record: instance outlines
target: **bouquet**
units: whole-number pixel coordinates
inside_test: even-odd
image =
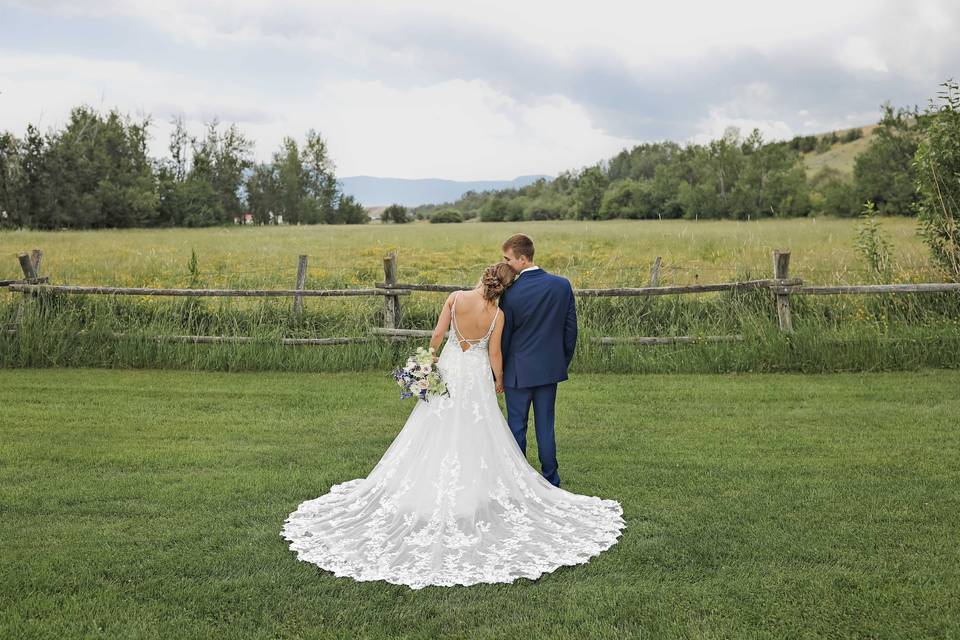
[[[444,395],[450,395],[440,375],[439,370],[434,367],[434,348],[432,347],[428,350],[418,346],[416,352],[410,356],[403,367],[398,367],[393,371],[393,375],[401,389],[401,399],[417,396],[422,400],[428,401],[427,394]]]

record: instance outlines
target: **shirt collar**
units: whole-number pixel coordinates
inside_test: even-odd
[[[537,270],[541,268],[538,266],[531,266],[533,267],[528,267],[524,269],[519,272],[518,276],[528,271]]]

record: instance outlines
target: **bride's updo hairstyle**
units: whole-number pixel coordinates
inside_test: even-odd
[[[500,297],[505,289],[512,285],[515,276],[515,272],[511,266],[504,262],[500,262],[487,267],[484,271],[477,286],[482,286],[482,296],[487,301],[493,301]]]

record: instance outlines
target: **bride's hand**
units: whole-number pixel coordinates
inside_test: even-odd
[[[502,382],[498,380],[495,384],[495,389],[496,393],[503,393],[504,391],[504,387]]]

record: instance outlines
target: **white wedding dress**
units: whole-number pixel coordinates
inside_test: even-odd
[[[451,395],[418,400],[404,426],[369,476],[334,485],[326,495],[302,502],[287,519],[280,534],[301,561],[312,563],[339,576],[362,581],[381,580],[418,589],[428,586],[470,585],[480,583],[509,583],[521,577],[534,579],[559,567],[584,563],[616,543],[625,524],[619,502],[578,494],[553,486],[528,464],[499,409],[487,348],[494,324],[480,340],[466,341],[460,336],[453,313],[448,339],[436,363]],[[472,345],[464,351],[459,340]]]

